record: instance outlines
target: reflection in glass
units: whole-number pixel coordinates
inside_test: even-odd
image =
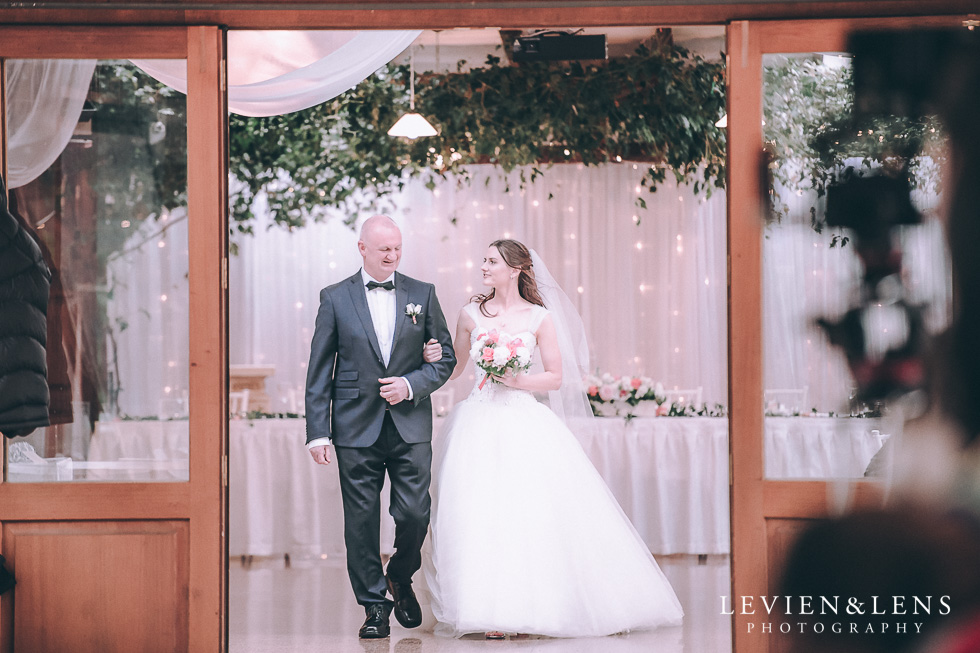
[[[874,457],[895,429],[869,389],[869,375],[880,374],[881,364],[917,331],[902,305],[923,305],[924,330],[934,334],[949,322],[951,282],[943,231],[939,218],[941,171],[945,161],[942,133],[936,121],[891,118],[855,123],[853,116],[853,82],[851,58],[840,54],[764,55],[764,140],[769,159],[770,202],[763,246],[764,377],[766,425],[765,446],[767,478],[849,478],[865,476]],[[869,263],[867,238],[859,244],[854,231],[836,225],[834,212],[828,221],[828,192],[839,195],[842,181],[875,177],[909,180],[912,205],[923,222],[888,229],[879,249],[895,257],[876,264]],[[854,333],[863,333],[860,343],[850,343],[863,353],[864,365],[849,365],[842,348],[830,345],[828,333],[845,344]],[[871,213],[851,202],[832,206],[867,219]],[[816,327],[818,317],[837,328],[821,330]],[[857,306],[852,323],[842,319]],[[867,273],[877,264],[881,275]]]
[[[51,425],[12,441],[8,455],[8,482],[81,480],[180,481],[188,479],[188,303],[186,197],[186,98],[123,61],[7,60],[6,65],[10,209],[39,242],[52,275],[47,315],[47,360]]]

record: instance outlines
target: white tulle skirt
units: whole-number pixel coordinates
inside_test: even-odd
[[[457,405],[435,443],[431,533],[424,551],[425,581],[438,634],[457,636],[494,630],[559,637],[597,636],[680,623],[684,613],[668,581],[571,432],[548,408],[525,392],[493,401],[474,396]]]

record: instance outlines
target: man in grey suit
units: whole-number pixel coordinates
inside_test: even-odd
[[[421,547],[429,525],[432,413],[429,395],[448,380],[455,365],[454,347],[433,286],[395,272],[401,258],[401,232],[388,216],[373,216],[363,224],[358,245],[364,268],[351,277],[322,290],[307,378],[306,399],[307,446],[317,464],[331,463],[331,445],[335,448],[343,499],[348,571],[357,602],[365,607],[366,619],[358,634],[362,638],[381,638],[389,636],[389,615],[393,608],[397,619],[405,628],[421,625],[421,609],[411,587],[412,576],[421,566]],[[395,522],[395,551],[384,574],[380,553],[380,498],[386,470],[391,484],[390,510]],[[428,342],[430,355],[441,350],[441,360],[429,364],[423,358],[423,348]],[[386,589],[392,593],[393,601],[387,600]]]

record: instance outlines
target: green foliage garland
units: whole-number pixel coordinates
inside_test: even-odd
[[[538,63],[507,66],[491,55],[484,66],[445,74],[427,73],[417,83],[416,108],[439,129],[440,135],[412,142],[387,136],[387,130],[407,108],[408,65],[389,65],[347,92],[326,103],[292,114],[263,118],[231,117],[231,171],[238,183],[232,186],[231,211],[239,231],[252,230],[250,207],[258,191],[265,190],[275,222],[291,229],[319,216],[327,206],[345,211],[352,223],[361,212],[378,210],[385,197],[401,189],[410,177],[423,177],[431,188],[439,178],[470,181],[467,165],[486,163],[498,165],[504,173],[520,168],[520,185],[533,181],[549,163],[580,162],[589,165],[625,160],[650,162],[641,184],[653,193],[671,172],[679,183],[692,183],[695,191],[710,194],[712,187],[724,187],[724,132],[713,125],[724,112],[725,96],[723,63],[708,61],[664,40],[640,47],[634,56],[597,63]],[[636,202],[645,208],[642,196]]]
[[[774,180],[785,190],[801,193],[815,192],[818,202],[810,209],[808,218],[812,227],[819,232],[826,226],[822,202],[828,187],[840,180],[850,165],[862,174],[879,167],[895,174],[908,174],[911,188],[935,194],[939,192],[941,181],[939,171],[945,162],[944,137],[937,120],[933,118],[913,119],[883,117],[856,123],[853,112],[854,94],[853,68],[849,64],[837,67],[826,66],[819,55],[815,57],[785,57],[764,66],[764,139],[773,157],[770,167]],[[789,208],[774,195],[774,216],[780,220],[789,217]],[[847,239],[835,236],[831,245]]]

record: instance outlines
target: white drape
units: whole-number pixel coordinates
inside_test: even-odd
[[[725,197],[718,191],[708,200],[694,196],[689,188],[668,182],[652,195],[643,191],[649,207],[645,212],[633,206],[643,165],[625,164],[592,168],[571,164],[555,166],[522,193],[511,177],[511,195],[503,192],[507,182],[492,167],[475,167],[473,183],[458,188],[452,180],[428,190],[421,180],[410,181],[390,212],[402,227],[405,244],[401,272],[433,283],[452,330],[460,306],[482,289],[479,269],[489,241],[512,236],[536,248],[584,316],[594,367],[617,375],[641,373],[682,389],[702,387],[704,402],[727,403]],[[360,266],[355,234],[338,215],[291,232],[272,226],[267,207],[261,202],[253,208],[258,218],[254,237],[239,237],[239,253],[230,260],[230,362],[276,366],[267,388],[274,411],[300,410],[320,288],[352,275]],[[846,309],[858,272],[853,246],[829,248],[829,234],[815,234],[808,226],[772,228],[763,243],[765,388],[808,388],[808,403],[800,409],[840,410],[852,384],[842,356],[808,325],[817,314],[835,315]],[[117,336],[121,351],[127,347],[134,353],[121,368],[122,409],[129,414],[158,414],[162,388],[179,388],[180,378],[164,377],[186,361],[186,300],[160,302],[160,294],[186,297],[186,246],[158,248],[155,241],[115,264],[113,274],[127,282],[114,290],[110,315],[126,317],[132,327]],[[916,300],[933,299],[932,325],[941,324],[947,315],[949,279],[941,226],[933,221],[904,232],[908,283]],[[473,375],[467,374],[451,384],[457,402],[469,392]],[[181,287],[179,292],[163,290],[167,283]]]
[[[294,112],[325,102],[358,84],[411,45],[421,32],[412,31],[230,31],[228,37],[228,102],[230,112],[248,116],[269,116]],[[133,60],[136,65],[159,81],[186,94],[187,82],[185,62],[164,60]]]
[[[830,346],[824,334],[812,324],[817,316],[837,319],[858,301],[862,268],[852,240],[847,246],[830,247],[832,232],[817,233],[807,225],[775,225],[767,230],[763,248],[764,382],[767,389],[793,390],[807,388],[807,406],[787,406],[803,410],[838,411],[845,409],[854,384],[841,351]],[[942,225],[937,219],[928,219],[921,225],[902,228],[899,237],[904,255],[904,278],[911,302],[927,304],[926,325],[934,333],[947,324],[951,299],[951,276]],[[867,334],[872,348],[892,340],[887,331],[891,323],[881,323]]]
[[[189,326],[188,234],[185,208],[178,208],[158,221],[147,221],[129,238],[123,250],[109,259],[107,270],[107,289],[109,294],[107,316],[112,334],[107,343],[108,379],[120,387],[117,413],[139,417],[154,416],[168,418],[187,414],[186,394],[189,389]]]
[[[410,181],[391,214],[402,226],[405,247],[400,271],[433,283],[452,330],[460,307],[474,294],[483,291],[479,268],[489,243],[500,237],[515,237],[536,249],[584,316],[594,367],[617,374],[644,373],[680,387],[704,386],[705,401],[724,403],[726,394],[725,200],[722,192],[703,202],[686,187],[668,183],[655,194],[645,193],[649,208],[643,212],[634,205],[643,165],[623,164],[592,168],[576,165],[556,165],[521,194],[515,174],[505,180],[491,166],[475,166],[473,183],[458,188],[452,181],[430,190],[419,180]],[[243,240],[231,266],[231,362],[277,365],[270,396],[301,395],[320,288],[352,275],[360,265],[355,234],[335,219],[290,233],[257,225],[255,237]],[[466,396],[473,381],[470,373],[454,383],[456,401]],[[508,183],[514,193],[503,193]]]
[[[26,185],[35,179],[55,162],[70,140],[87,96],[96,62],[92,60],[23,60],[11,59],[6,62],[7,104],[7,121],[8,187],[12,189]]]

